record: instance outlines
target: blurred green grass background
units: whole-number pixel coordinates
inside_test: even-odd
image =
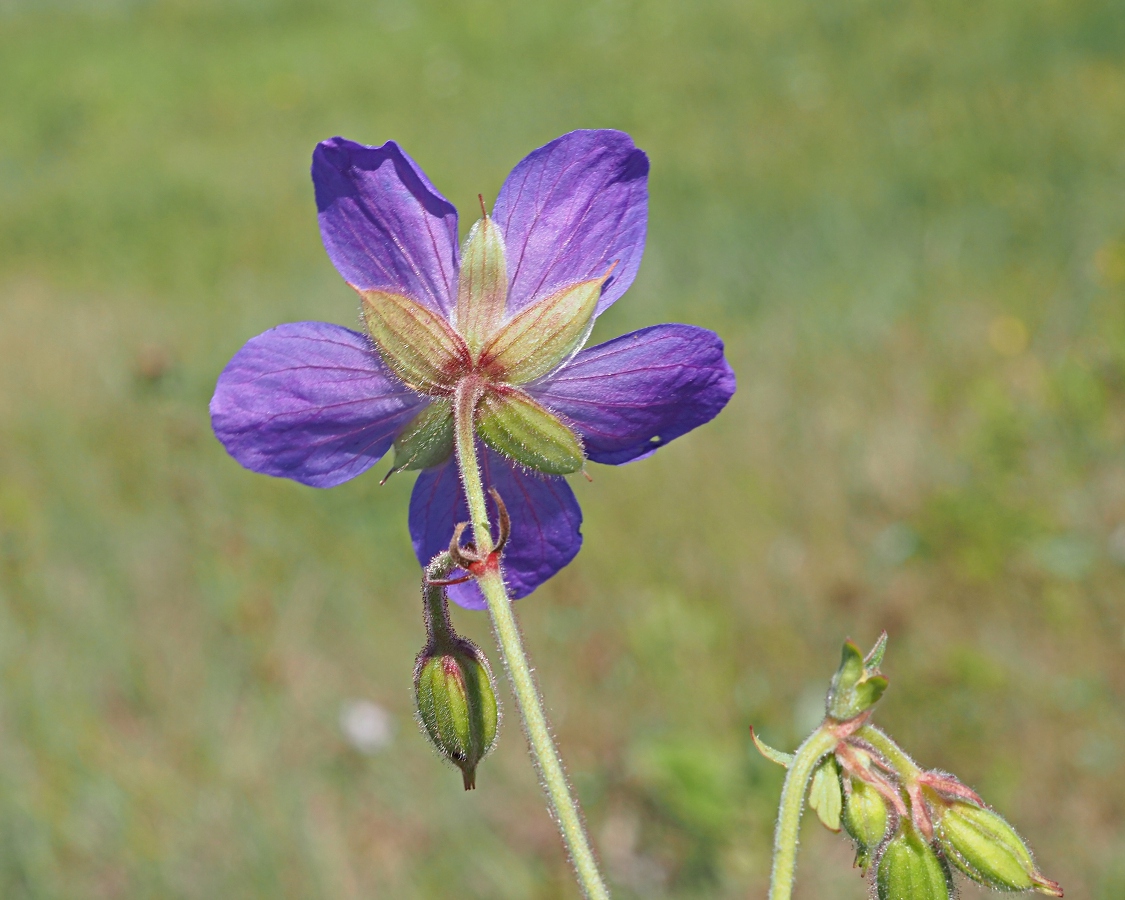
[[[1125,887],[1125,12],[1114,0],[696,0],[597,0],[553,5],[491,0],[0,1],[0,896],[15,898],[219,897],[576,898],[509,701],[499,751],[483,765],[474,794],[429,751],[411,719],[410,672],[422,635],[416,570],[406,530],[407,476],[378,487],[378,471],[327,492],[243,472],[211,437],[206,408],[219,369],[247,338],[283,320],[356,321],[355,301],[321,249],[307,165],[314,143],[335,133],[368,143],[397,139],[462,210],[495,195],[509,168],[531,149],[574,127],[625,128],[652,157],[649,247],[636,286],[599,324],[595,340],[666,319],[699,323],[723,334],[741,389],[721,418],[646,461],[577,480],[587,543],[575,563],[518,608],[559,739],[617,897],[764,897],[780,773],[750,751],[748,724],[788,749],[813,725],[842,640],[890,631],[889,689],[877,719],[925,764],[955,771],[1018,824],[1071,899],[1121,900]],[[799,897],[864,898],[845,843],[810,824],[799,863]],[[340,711],[360,699],[390,715],[394,740],[365,756],[341,732]],[[456,625],[491,650],[486,619],[460,611]]]

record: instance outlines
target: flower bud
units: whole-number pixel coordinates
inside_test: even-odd
[[[876,890],[878,900],[950,900],[950,880],[947,868],[931,846],[911,827],[907,827],[887,843],[877,863]]]
[[[850,792],[845,801],[842,820],[844,827],[848,834],[856,843],[856,855],[855,864],[865,874],[874,855],[886,836],[889,817],[885,800],[874,787],[858,779],[852,779]]]
[[[832,681],[826,700],[826,712],[829,717],[842,721],[848,721],[857,717],[875,705],[887,687],[887,680],[879,670],[886,646],[886,634],[884,633],[866,658],[855,644],[849,640],[844,643],[840,665]]]
[[[459,638],[451,645],[440,649],[429,647],[420,654],[416,663],[414,680],[416,704],[421,722],[429,739],[441,754],[462,770],[465,790],[474,789],[476,765],[492,750],[497,737],[498,709],[493,678],[487,659],[472,642]]]
[[[942,815],[937,831],[941,846],[952,863],[968,877],[979,883],[1000,891],[1024,891],[1032,889],[1055,896],[1063,896],[1059,885],[1043,877],[1038,871],[1026,844],[1004,819],[992,810],[966,802],[954,802]]]

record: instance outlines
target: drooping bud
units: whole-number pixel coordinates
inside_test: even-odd
[[[582,445],[575,433],[555,416],[522,391],[505,386],[490,388],[479,403],[476,413],[476,431],[483,441],[498,452],[528,467],[550,475],[563,475],[580,471],[585,461]]]
[[[1033,889],[1045,894],[1062,897],[1060,885],[1040,875],[1026,843],[1003,818],[990,809],[968,802],[953,802],[944,812],[938,824],[937,835],[943,849],[954,865],[971,879],[994,889],[1004,891],[1024,891]]]
[[[444,757],[461,769],[465,790],[474,789],[476,767],[495,745],[498,732],[499,711],[492,672],[486,656],[473,642],[458,635],[453,628],[448,612],[448,600],[443,586],[445,578],[456,564],[448,552],[437,555],[427,567],[423,581],[423,611],[428,639],[426,645],[416,658],[414,672],[414,691],[419,720],[429,740]]]
[[[361,293],[363,314],[369,335],[377,346],[386,365],[407,384],[420,392],[439,396],[449,393],[456,380],[470,365],[469,351],[462,337],[440,316],[428,308],[406,296],[378,290],[365,290]]]
[[[480,363],[490,376],[511,384],[524,384],[546,375],[571,357],[584,343],[593,325],[593,317],[606,276],[579,283],[559,291],[520,312],[496,333],[481,352]]]
[[[842,721],[847,721],[855,718],[874,706],[886,689],[888,682],[879,670],[886,644],[885,632],[865,660],[856,644],[849,640],[844,643],[840,665],[832,681],[826,700],[826,710],[829,717]]]
[[[458,288],[456,315],[457,329],[465,339],[472,353],[476,354],[493,334],[502,321],[505,310],[508,290],[504,241],[499,228],[489,216],[485,215],[472,228],[463,246]]]
[[[451,403],[447,400],[435,400],[424,409],[400,432],[393,445],[393,463],[391,473],[403,470],[419,470],[434,467],[445,461],[453,452],[454,424]]]
[[[845,829],[856,845],[855,865],[865,873],[879,847],[885,839],[890,818],[886,802],[876,788],[859,779],[851,778],[850,790],[845,800],[842,821]]]
[[[824,826],[834,832],[839,832],[841,827],[841,813],[843,800],[838,763],[834,755],[829,754],[816,768],[812,777],[808,797],[808,805],[813,809]]]
[[[417,709],[426,733],[439,752],[462,771],[465,790],[474,789],[476,767],[494,746],[497,737],[498,709],[493,678],[486,656],[470,641],[458,637],[456,645],[442,651],[427,650],[420,654],[416,663],[414,681]]]
[[[877,862],[876,879],[876,893],[879,900],[949,900],[951,895],[950,874],[945,864],[938,856],[930,844],[919,835],[913,827],[907,826],[886,844]]]

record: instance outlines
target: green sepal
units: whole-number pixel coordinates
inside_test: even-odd
[[[454,449],[454,422],[450,400],[435,400],[419,413],[396,437],[393,447],[393,462],[389,475],[401,470],[418,470],[435,467],[448,459]]]
[[[1034,889],[1044,893],[1061,896],[1060,888],[1039,873],[1026,843],[1004,819],[992,810],[971,803],[957,801],[943,813],[937,828],[937,836],[946,855],[957,868],[974,881],[999,891],[1024,891]]]
[[[470,366],[470,355],[463,339],[441,316],[406,296],[377,290],[360,290],[364,319],[370,336],[376,345],[385,364],[409,386],[422,393],[439,396],[449,393],[457,380]]]
[[[487,391],[477,407],[476,432],[489,447],[523,465],[549,475],[564,475],[579,471],[584,463],[584,452],[579,439],[570,428],[525,393],[515,388],[493,388]]]
[[[849,785],[850,789],[844,803],[842,822],[846,831],[856,844],[856,865],[865,874],[875,853],[886,837],[889,819],[886,801],[874,787],[860,779],[852,778]]]
[[[499,715],[494,682],[487,660],[477,646],[466,639],[457,639],[454,645],[442,649],[428,648],[417,658],[414,679],[416,705],[425,733],[438,751],[461,770],[465,789],[474,789],[476,767],[495,745],[497,735]]]
[[[795,757],[795,753],[788,753],[774,749],[762,741],[751,726],[750,733],[756,748],[763,757],[770,761],[787,769],[792,763]]]
[[[570,286],[523,310],[497,332],[481,352],[480,363],[492,378],[511,384],[525,384],[546,375],[571,357],[584,343],[593,325],[593,317],[605,278],[603,277]]]
[[[948,869],[929,844],[910,826],[887,843],[878,860],[876,876],[876,893],[878,900],[949,900],[951,893],[951,881]]]
[[[879,700],[887,687],[888,680],[877,670],[885,651],[886,637],[884,632],[866,660],[856,644],[849,640],[844,642],[840,665],[832,681],[826,700],[826,710],[829,717],[842,721],[853,719],[869,709]]]
[[[504,241],[499,228],[487,215],[474,224],[463,246],[456,309],[456,326],[472,353],[476,354],[500,326],[505,312],[508,288]]]
[[[822,824],[831,831],[839,832],[841,828],[841,816],[843,799],[838,765],[834,755],[829,754],[815,769],[809,789],[808,806],[815,811]]]
[[[875,644],[864,659],[864,665],[865,669],[874,671],[879,669],[884,658],[888,639],[887,631],[882,631]]]

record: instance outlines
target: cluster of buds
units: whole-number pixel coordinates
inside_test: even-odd
[[[474,790],[477,765],[494,747],[498,734],[499,712],[494,679],[487,658],[476,644],[455,632],[449,619],[444,577],[456,563],[450,554],[444,553],[436,558],[427,570],[423,587],[427,642],[416,658],[414,673],[414,689],[417,714],[423,731],[440,755],[461,770],[465,790]]]
[[[824,826],[837,833],[843,829],[856,845],[856,865],[864,876],[872,872],[874,893],[878,900],[947,900],[954,895],[953,872],[957,871],[983,886],[1006,892],[1034,891],[1062,898],[1061,886],[1041,875],[1023,838],[973,791],[948,773],[920,768],[891,738],[868,721],[888,682],[879,670],[887,644],[885,632],[866,658],[851,640],[844,644],[842,660],[826,697],[826,719],[795,755],[771,749],[751,733],[761,754],[795,772],[808,770],[807,785],[796,785],[798,802],[805,797]],[[815,759],[798,760],[802,754],[812,754]]]

